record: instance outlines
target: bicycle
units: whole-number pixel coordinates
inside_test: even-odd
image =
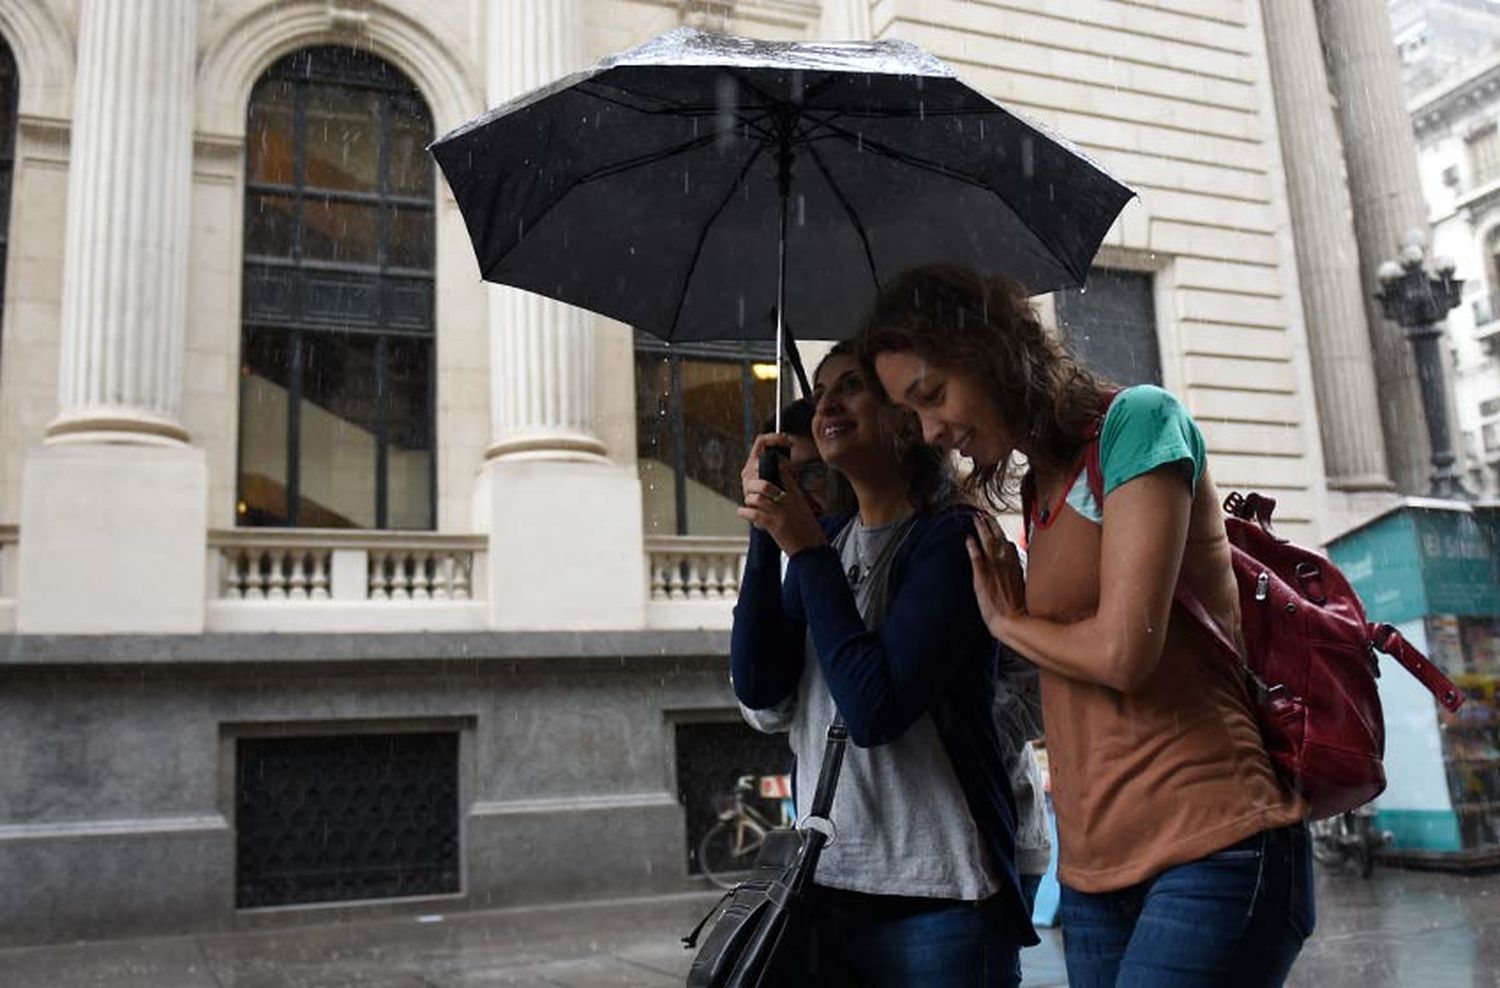
[[[780,799],[780,820],[773,822],[746,801],[746,794],[757,792],[757,775],[740,776],[732,792],[715,796],[713,802],[718,820],[703,837],[698,847],[698,858],[703,874],[716,886],[727,889],[734,887],[739,876],[751,868],[769,830],[791,825],[789,776],[763,776],[758,779],[760,797]]]

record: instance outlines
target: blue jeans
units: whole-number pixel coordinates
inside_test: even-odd
[[[809,983],[827,987],[843,985],[939,988],[1014,988],[1020,983],[1019,948],[1012,935],[975,903],[946,900],[916,900],[882,896],[870,896],[816,888],[812,906],[814,949]]]
[[[1062,887],[1061,910],[1066,965],[1071,988],[1194,986],[1281,986],[1315,922],[1310,847],[1306,825],[1301,824],[1263,832],[1207,857],[1168,869],[1144,883],[1117,891],[1089,894]]]

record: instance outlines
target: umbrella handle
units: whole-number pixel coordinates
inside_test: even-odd
[[[780,472],[780,460],[789,459],[789,453],[784,447],[776,446],[767,446],[761,452],[758,463],[759,478],[779,486],[782,480]]]

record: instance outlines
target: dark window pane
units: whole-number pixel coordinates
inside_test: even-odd
[[[320,86],[308,87],[306,101],[306,184],[310,187],[351,191],[376,192],[379,188],[379,109],[381,97],[379,93],[337,86]]]
[[[292,197],[250,194],[246,198],[245,229],[245,250],[248,255],[289,258],[293,256],[296,236],[295,203]]]
[[[389,190],[393,195],[426,196],[431,193],[434,165],[425,147],[432,141],[432,130],[425,108],[406,100],[393,100],[390,105]]]
[[[303,338],[302,399],[299,406],[298,453],[300,468],[299,524],[310,527],[370,528],[376,525],[376,470],[378,417],[377,338],[329,333],[306,333]]]
[[[684,359],[681,368],[689,531],[695,534],[734,534],[743,530],[743,522],[734,514],[741,500],[740,473],[746,451],[743,363]]]
[[[409,81],[379,58],[347,48],[323,45],[294,52],[273,66],[256,86],[247,113],[247,174],[243,313],[248,356],[270,326],[285,334],[281,364],[298,369],[270,391],[258,378],[246,386],[245,416],[279,393],[284,435],[273,452],[287,463],[268,485],[244,471],[242,489],[277,489],[276,498],[259,498],[256,509],[267,523],[310,526],[431,528],[433,521],[433,255],[432,166],[425,149],[433,128],[424,102]],[[248,464],[272,458],[268,438],[246,426]],[[253,183],[285,186],[274,193]]]
[[[379,327],[379,278],[374,275],[343,271],[309,270],[303,275],[303,319],[307,324],[327,328]]]
[[[428,278],[399,279],[387,276],[384,280],[386,291],[383,314],[386,325],[392,328],[430,332],[432,327],[433,300],[432,296],[433,282]]]
[[[240,447],[238,520],[241,525],[283,526],[289,523],[288,492],[288,437],[289,385],[293,364],[293,340],[290,334],[273,330],[248,330],[244,333],[240,399]]]
[[[418,529],[431,527],[432,522],[433,433],[431,418],[430,389],[432,341],[391,339],[387,343],[387,432],[388,508],[387,527],[397,529]]]
[[[263,80],[256,88],[251,101],[247,131],[247,176],[253,182],[292,184],[295,180],[294,87],[290,82],[279,80]]]
[[[638,350],[635,355],[635,381],[638,470],[642,484],[645,530],[648,535],[674,535],[679,532],[676,504],[675,447],[672,418],[670,362],[665,356]]]
[[[310,260],[321,260],[363,264],[376,264],[379,256],[379,211],[377,206],[333,201],[326,199],[307,199],[304,204],[303,257]]]
[[[1153,300],[1152,277],[1148,274],[1096,267],[1090,274],[1085,288],[1061,291],[1056,295],[1058,323],[1063,335],[1081,362],[1091,370],[1121,385],[1161,384],[1161,363]]]
[[[387,264],[399,267],[428,269],[433,266],[434,217],[431,211],[426,209],[398,209],[391,211],[390,219]]]

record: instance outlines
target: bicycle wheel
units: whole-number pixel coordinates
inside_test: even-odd
[[[726,889],[733,887],[744,872],[749,870],[763,841],[763,836],[753,824],[743,824],[735,820],[717,822],[704,836],[698,848],[698,860],[704,875],[717,886]]]

